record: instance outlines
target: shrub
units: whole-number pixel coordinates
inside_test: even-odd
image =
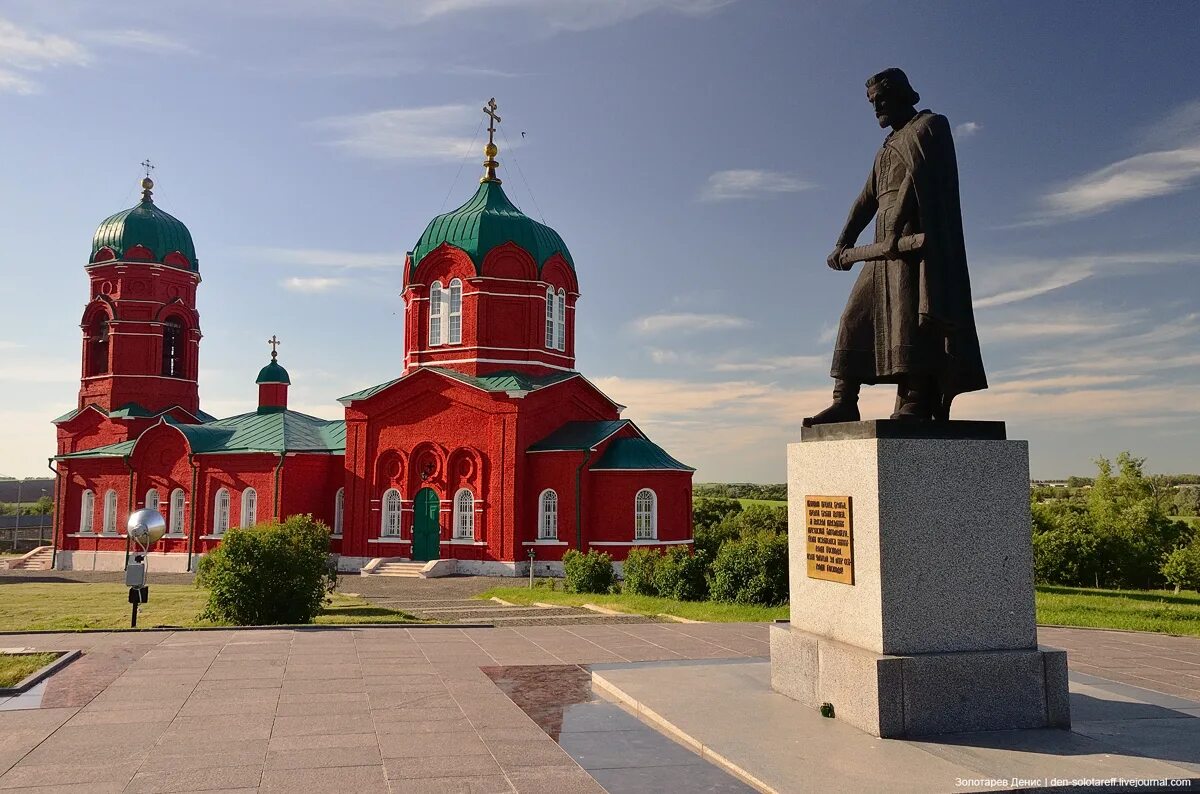
[[[1162,566],[1161,571],[1165,579],[1174,587],[1177,594],[1183,589],[1200,591],[1200,539],[1187,546],[1178,548],[1169,554]]]
[[[723,544],[712,566],[710,588],[712,599],[719,601],[770,606],[786,603],[788,596],[788,544],[786,535],[779,533],[763,533],[740,540],[729,541]]]
[[[616,578],[611,555],[591,550],[586,554],[573,549],[566,552],[563,557],[563,563],[565,578],[565,591],[577,593],[609,593],[615,586]]]
[[[660,558],[658,551],[653,549],[635,549],[630,550],[624,563],[623,569],[624,579],[624,592],[638,595],[657,596],[658,591],[655,585],[655,571],[656,565]]]
[[[707,558],[703,552],[697,552],[694,556],[685,548],[676,546],[657,559],[653,574],[654,587],[660,596],[685,601],[697,601],[707,599],[708,587],[706,579]]]
[[[741,503],[735,499],[724,497],[696,498],[693,504],[693,523],[696,529],[714,527],[727,517],[742,512],[743,508]]]
[[[737,521],[742,537],[763,532],[777,532],[786,533],[788,529],[788,512],[786,507],[757,504],[751,504],[737,516]]]
[[[738,519],[740,511],[727,515],[716,524],[708,526],[701,526],[697,525],[694,531],[694,547],[697,553],[704,553],[709,560],[715,559],[721,546],[727,541],[737,539],[742,535]]]
[[[282,523],[274,522],[251,528],[232,529],[223,536],[221,545],[202,559],[198,569],[196,584],[209,590],[209,598],[200,618],[238,625],[302,624],[312,622],[336,585],[336,570],[328,551],[330,529],[308,515],[292,516]]]

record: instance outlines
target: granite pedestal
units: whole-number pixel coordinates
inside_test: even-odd
[[[1036,646],[1027,442],[1005,440],[1003,422],[953,422],[915,425],[884,420],[805,428],[801,441],[788,447],[789,527],[791,623],[771,627],[772,685],[776,690],[812,707],[832,703],[836,717],[878,737],[904,737],[952,732],[1070,726],[1065,652]],[[805,496],[850,496],[854,584],[810,578],[807,565]]]

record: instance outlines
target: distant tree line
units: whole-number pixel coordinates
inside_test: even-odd
[[[693,485],[693,494],[695,498],[755,499],[763,500],[786,501],[787,497],[787,484],[731,483],[699,483]]]
[[[53,507],[53,500],[48,496],[43,496],[34,502],[18,504],[14,503],[0,502],[0,515],[47,515],[51,514]]]

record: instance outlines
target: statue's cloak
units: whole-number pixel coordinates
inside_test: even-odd
[[[883,241],[891,231],[902,235],[924,232],[925,247],[900,259],[865,263],[843,315],[834,357],[833,377],[865,383],[897,383],[904,375],[934,375],[943,397],[988,388],[974,320],[962,225],[956,156],[949,124],[946,117],[924,110],[884,142],[866,189],[879,201],[875,241]]]

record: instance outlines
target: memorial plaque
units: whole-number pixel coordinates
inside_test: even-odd
[[[851,498],[847,496],[804,496],[807,569],[807,577],[854,585],[854,578],[851,508]]]

